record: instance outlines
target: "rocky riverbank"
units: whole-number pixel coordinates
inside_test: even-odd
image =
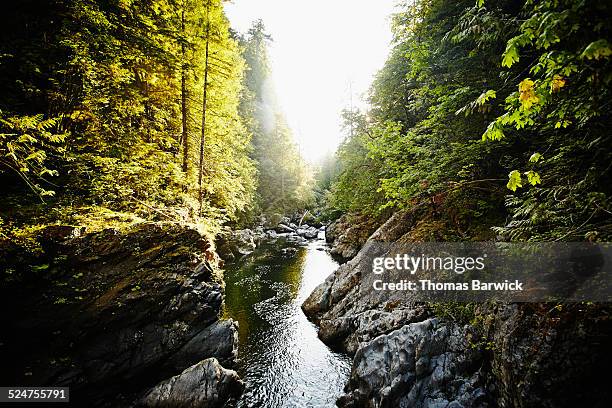
[[[232,366],[237,353],[237,326],[235,322],[221,319],[224,285],[218,267],[219,259],[209,241],[193,229],[173,224],[143,223],[122,232],[110,229],[86,235],[80,229],[61,226],[49,227],[41,233],[42,254],[27,258],[9,242],[2,242],[0,254],[6,274],[1,287],[1,326],[0,352],[3,366],[1,376],[2,384],[70,386],[72,402],[80,406],[195,406],[218,407],[240,394],[242,383],[236,373],[222,366]]]
[[[346,261],[356,256],[360,249],[366,242],[372,233],[385,221],[385,217],[377,219],[365,215],[353,214],[346,214],[331,223],[326,228],[326,240],[331,248],[331,254],[341,261]]]
[[[604,305],[507,304],[447,305],[417,303],[404,295],[390,296],[373,291],[359,291],[363,277],[371,273],[371,258],[382,246],[392,254],[412,239],[411,233],[416,224],[416,216],[407,210],[394,215],[371,235],[357,254],[317,287],[303,304],[303,311],[320,326],[319,337],[325,342],[354,355],[351,377],[338,404],[344,407],[546,407],[606,406],[610,395],[607,372],[612,362],[612,353],[606,345],[612,340],[611,308]]]
[[[277,220],[262,219],[260,225],[252,229],[246,229],[231,231],[227,231],[219,235],[217,241],[217,251],[222,258],[227,261],[232,261],[251,253],[265,240],[274,240],[282,237],[288,241],[299,244],[304,244],[309,240],[316,239],[321,231],[325,230],[324,226],[318,223],[314,226],[303,223],[298,215],[293,217],[281,217]]]

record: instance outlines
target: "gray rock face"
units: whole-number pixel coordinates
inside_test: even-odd
[[[388,334],[379,336],[357,351],[349,383],[346,388],[347,394],[340,399],[340,406],[353,407],[413,407],[417,408],[434,407],[485,407],[485,392],[479,380],[479,360],[475,352],[471,351],[468,344],[466,329],[450,323],[442,323],[437,319],[428,319],[421,322],[409,324]]]
[[[356,256],[360,249],[365,243],[369,237],[376,229],[381,224],[380,220],[374,219],[367,216],[349,215],[344,215],[327,226],[325,235],[327,242],[332,246],[331,254],[336,256],[344,260],[348,260]]]
[[[238,397],[241,393],[244,385],[235,371],[224,369],[214,357],[202,361],[186,369],[182,373],[160,383],[148,392],[142,399],[139,405],[152,408],[183,407],[214,408],[223,406],[231,397]]]
[[[319,230],[317,228],[310,226],[306,225],[302,225],[297,231],[297,234],[307,239],[314,239],[318,237]]]
[[[258,241],[261,237],[261,235],[249,229],[242,230],[230,231],[222,235],[217,240],[217,249],[222,258],[229,260],[243,256],[252,253],[255,249]]]
[[[463,326],[433,318],[430,308],[405,294],[369,290],[366,278],[372,274],[371,258],[401,252],[404,244],[410,242],[410,233],[416,221],[413,214],[407,211],[395,214],[370,237],[355,257],[342,265],[311,293],[302,306],[305,313],[319,325],[319,337],[325,342],[355,355],[351,377],[339,405],[346,407],[482,407],[489,406],[529,408],[546,407],[607,406],[611,392],[604,382],[610,377],[604,374],[612,364],[612,350],[604,345],[612,343],[612,322],[609,305],[565,305],[557,311],[551,304],[479,304],[474,313],[475,326]]]
[[[179,371],[198,362],[199,361],[211,357],[217,357],[221,364],[233,364],[238,354],[238,323],[232,320],[219,320],[202,330],[181,347],[172,357],[167,363],[175,371]]]
[[[319,337],[328,343],[340,345],[344,349],[353,353],[366,341],[400,327],[407,323],[422,320],[425,316],[425,308],[421,305],[416,305],[407,301],[405,294],[390,295],[384,292],[368,291],[361,292],[362,277],[371,273],[371,258],[378,256],[389,246],[379,245],[383,242],[391,242],[401,236],[401,232],[390,233],[395,229],[390,226],[406,221],[403,217],[395,216],[390,219],[374,233],[355,257],[342,265],[311,293],[302,306],[305,313],[320,324]]]
[[[10,324],[3,326],[0,358],[9,368],[0,370],[0,382],[26,385],[47,384],[72,387],[71,401],[80,406],[118,406],[152,385],[179,372],[205,358],[211,357],[229,363],[235,358],[237,344],[237,332],[234,322],[220,320],[223,297],[222,277],[216,265],[219,260],[208,241],[196,231],[180,225],[143,223],[126,232],[108,230],[62,241],[47,252],[47,274],[32,284],[21,283],[13,288],[0,287],[0,310],[11,310]]]

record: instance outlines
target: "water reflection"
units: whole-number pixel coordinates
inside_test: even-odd
[[[299,247],[296,253],[290,256],[283,254],[282,249],[287,247],[287,242],[280,240],[275,243],[264,244],[248,257],[226,270],[226,315],[239,322],[240,348],[238,370],[248,385],[238,407],[333,407],[349,375],[350,361],[347,356],[333,352],[317,338],[315,326],[308,321],[299,306],[315,287],[338,266],[322,248],[323,240],[312,242],[306,247]]]

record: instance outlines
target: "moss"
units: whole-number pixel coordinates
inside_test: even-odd
[[[476,316],[476,305],[472,303],[446,302],[436,302],[428,304],[434,315],[442,319],[452,321],[462,325],[471,324],[475,321]]]

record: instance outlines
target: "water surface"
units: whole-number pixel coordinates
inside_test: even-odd
[[[316,286],[324,280],[338,265],[325,250],[323,239],[311,242],[306,246],[296,247],[297,253],[283,254],[282,250],[293,245],[280,238],[276,243],[263,244],[252,254],[229,266],[225,272],[226,288],[226,316],[238,320],[240,341],[238,371],[246,383],[246,388],[238,407],[333,407],[347,380],[350,370],[350,357],[334,352],[318,339],[315,326],[307,320],[300,307],[302,303]]]

